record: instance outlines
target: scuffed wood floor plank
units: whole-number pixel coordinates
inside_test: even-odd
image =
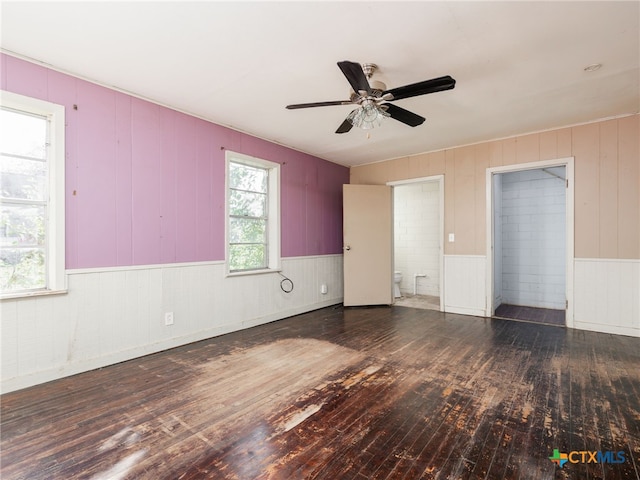
[[[548,479],[553,478],[640,479],[640,339],[504,320],[476,318],[402,307],[345,309],[336,306],[200,342],[1,396],[0,475],[3,479],[319,479],[327,480],[418,479]],[[566,454],[572,450],[625,452],[626,462],[616,464],[568,463],[561,470],[549,460],[555,448]]]

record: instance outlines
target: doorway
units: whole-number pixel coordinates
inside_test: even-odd
[[[443,259],[442,255],[443,215],[443,176],[434,176],[407,181],[390,183],[393,187],[393,234],[394,244],[393,248],[394,266],[394,305],[443,311],[442,281]]]
[[[488,316],[565,326],[569,324],[569,293],[572,275],[573,251],[573,217],[572,192],[569,188],[572,163],[565,161],[512,166],[488,172],[488,186],[490,190],[491,225],[488,229],[491,239],[488,243],[492,247],[488,256],[492,279],[488,283],[492,294],[488,298]]]

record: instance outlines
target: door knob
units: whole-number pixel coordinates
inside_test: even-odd
[[[347,251],[348,251],[352,248],[348,245],[343,248]]]

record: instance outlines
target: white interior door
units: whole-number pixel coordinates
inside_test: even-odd
[[[370,185],[343,185],[344,294],[344,306],[387,305],[393,304],[392,239],[392,191],[390,186]]]

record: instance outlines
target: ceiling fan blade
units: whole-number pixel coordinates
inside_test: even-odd
[[[412,127],[415,127],[425,122],[425,118],[407,110],[393,104],[387,103],[382,105],[382,107],[386,107],[385,110],[392,118]]]
[[[351,122],[347,119],[345,119],[335,132],[336,133],[340,134],[349,132],[352,128],[353,126]]]
[[[395,100],[417,96],[452,89],[455,87],[456,80],[449,76],[444,76],[429,80],[399,87],[385,91],[382,95],[389,93],[393,96],[393,100]]]
[[[349,82],[354,92],[366,91],[369,95],[371,92],[371,88],[364,72],[360,64],[358,63],[347,61],[342,61],[337,64]]]
[[[340,105],[348,105],[354,103],[350,100],[343,100],[339,101],[332,101],[322,102],[308,103],[288,105],[285,107],[288,109],[297,109],[315,107],[327,106]]]

